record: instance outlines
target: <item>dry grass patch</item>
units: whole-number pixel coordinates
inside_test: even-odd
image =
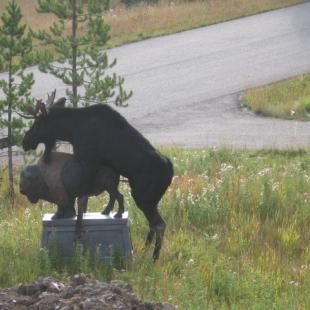
[[[300,0],[230,0],[188,1],[190,2],[162,0],[156,5],[151,6],[141,4],[128,9],[117,0],[111,1],[114,8],[105,15],[105,19],[111,27],[111,45],[118,45],[146,38],[180,31],[197,27],[203,26],[257,13],[305,2],[306,1]],[[22,8],[25,23],[35,30],[48,28],[56,19],[50,14],[40,14],[36,12],[37,0],[15,0]],[[9,0],[2,0],[0,3],[0,12],[4,11],[5,7]]]
[[[163,0],[157,5],[151,6],[143,5],[131,8],[118,7],[113,12],[109,12],[106,16],[106,20],[111,26],[112,39],[115,44],[119,44],[134,40],[171,33],[221,22],[239,17],[250,15],[282,7],[304,2],[299,0],[280,0],[278,1],[264,0],[257,1],[253,0],[221,0],[199,1],[192,1],[188,2]]]

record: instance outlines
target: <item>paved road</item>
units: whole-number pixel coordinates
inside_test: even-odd
[[[216,25],[135,43],[113,49],[108,53],[118,58],[117,72],[125,76],[127,88],[135,91],[129,108],[120,110],[126,117],[154,143],[169,145],[174,144],[186,147],[203,147],[224,146],[256,148],[291,147],[310,146],[310,122],[289,121],[258,117],[247,111],[240,108],[238,101],[241,92],[250,87],[265,84],[299,74],[310,72],[310,2],[304,4]],[[36,96],[41,97],[48,91],[57,88],[64,91],[64,86],[52,78],[43,75],[34,69],[38,79],[33,92]]]

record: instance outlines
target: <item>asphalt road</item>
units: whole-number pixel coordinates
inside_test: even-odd
[[[289,121],[260,117],[239,107],[239,97],[241,92],[251,87],[268,83],[310,71],[310,2],[301,5],[235,20],[215,25],[126,45],[109,51],[110,57],[117,57],[118,61],[115,70],[126,78],[126,88],[133,90],[134,95],[129,102],[129,108],[119,110],[129,121],[154,143],[168,145],[179,145],[183,147],[205,147],[228,146],[239,148],[267,148],[306,147],[310,146],[310,122]],[[59,93],[64,92],[65,87],[53,78],[38,72],[37,68],[32,68],[37,79],[33,92],[36,97],[43,97],[56,87]]]

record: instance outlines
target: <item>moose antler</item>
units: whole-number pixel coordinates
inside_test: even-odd
[[[56,94],[56,88],[52,93],[47,95],[48,97],[46,103],[46,104],[40,99],[36,101],[36,106],[34,107],[29,105],[25,107],[25,112],[29,115],[25,115],[18,112],[16,112],[17,114],[26,119],[34,119],[38,116],[38,112],[42,112],[42,115],[46,116],[51,108],[56,108],[63,107],[65,106],[66,98],[63,97],[59,99],[54,103],[55,98]]]
[[[48,111],[52,106],[53,106],[56,94],[56,88],[51,94],[50,96],[48,93],[48,98],[46,102],[46,107]]]
[[[23,118],[28,119],[34,119],[38,116],[38,112],[41,111],[43,113],[45,113],[41,110],[46,108],[42,100],[37,100],[36,106],[34,107],[29,105],[25,107],[25,111],[28,115],[23,114],[16,111],[17,114]]]

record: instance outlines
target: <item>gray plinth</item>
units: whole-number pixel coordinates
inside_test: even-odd
[[[92,252],[98,253],[100,257],[106,260],[110,260],[114,256],[121,256],[127,260],[132,259],[132,246],[128,223],[128,212],[125,212],[121,219],[113,217],[114,213],[109,216],[103,215],[100,213],[86,213],[83,217],[83,232],[80,242]],[[42,246],[49,249],[53,244],[57,244],[62,254],[66,257],[73,256],[76,238],[75,232],[76,218],[51,220],[52,214],[44,214],[43,221]]]

